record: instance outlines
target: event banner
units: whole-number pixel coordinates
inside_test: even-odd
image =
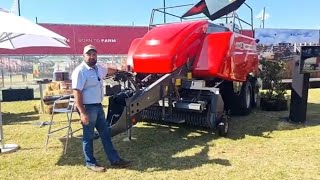
[[[319,30],[301,29],[283,29],[259,28],[255,30],[255,38],[260,40],[257,48],[259,53],[260,59],[265,58],[263,59],[280,61],[286,61],[286,66],[287,72],[285,78],[291,78],[292,74],[293,62],[293,55],[295,55],[295,47],[306,45],[319,45],[320,39],[320,35],[319,37],[320,32]],[[320,73],[312,73],[310,77],[320,77]]]

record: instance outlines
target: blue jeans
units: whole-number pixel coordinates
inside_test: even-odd
[[[110,163],[115,163],[113,162],[119,161],[120,158],[117,152],[114,148],[112,141],[111,142],[110,130],[108,126],[105,118],[105,114],[103,110],[103,108],[101,104],[96,104],[94,105],[84,105],[86,113],[87,113],[89,120],[89,124],[87,125],[83,125],[82,123],[83,129],[83,152],[85,157],[86,165],[96,165],[96,160],[93,154],[94,127],[95,128],[96,128],[100,136],[101,141],[103,145],[104,150],[107,156]]]

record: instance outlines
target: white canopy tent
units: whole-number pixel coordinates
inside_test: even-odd
[[[34,23],[24,18],[11,13],[6,12],[0,9],[0,48],[9,49],[16,49],[26,47],[44,47],[42,46],[51,47],[69,47],[66,42],[66,38],[41,26]]]
[[[47,29],[28,20],[24,18],[8,12],[0,8],[0,48],[5,49],[15,49],[27,47],[69,47],[67,43],[66,38],[54,32]],[[19,148],[19,146],[14,144],[4,144],[2,121],[1,104],[0,105],[0,153],[6,153],[13,152]]]

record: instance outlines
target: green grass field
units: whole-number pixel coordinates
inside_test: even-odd
[[[95,140],[95,154],[100,163],[108,168],[106,173],[95,173],[85,169],[80,138],[72,138],[68,147],[67,155],[63,155],[63,140],[58,139],[65,133],[64,131],[51,138],[48,150],[44,148],[48,126],[40,128],[36,122],[49,120],[49,115],[40,116],[34,112],[33,105],[37,105],[38,101],[33,101],[2,103],[5,143],[14,143],[22,146],[17,152],[10,154],[0,154],[0,179],[116,179],[251,179],[320,179],[320,89],[312,89],[309,94],[308,115],[308,120],[306,124],[302,125],[288,123],[280,118],[288,116],[288,112],[267,112],[256,110],[250,116],[240,117],[232,117],[230,124],[230,133],[228,137],[222,138],[203,129],[172,125],[140,123],[133,129],[133,136],[136,140],[129,142],[123,141],[125,134],[117,136],[113,139],[115,145],[121,155],[125,158],[133,161],[133,165],[127,169],[112,169],[104,155],[100,140]],[[65,116],[57,115],[54,128],[65,124]],[[80,127],[77,114],[73,123],[74,129]]]

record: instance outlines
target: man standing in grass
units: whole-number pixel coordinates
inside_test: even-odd
[[[103,145],[104,150],[110,162],[113,167],[126,167],[131,163],[120,158],[117,152],[114,148],[111,139],[110,134],[110,130],[105,119],[105,114],[101,103],[103,99],[104,95],[103,90],[103,77],[114,74],[117,70],[110,68],[107,69],[97,64],[97,52],[96,47],[92,45],[87,45],[89,46],[85,46],[83,51],[84,61],[80,65],[76,67],[72,74],[72,87],[77,109],[80,113],[80,117],[83,128],[83,151],[85,158],[87,168],[97,172],[101,172],[105,171],[105,168],[100,166],[97,162],[93,154],[94,127],[96,128],[100,136],[101,141]]]

